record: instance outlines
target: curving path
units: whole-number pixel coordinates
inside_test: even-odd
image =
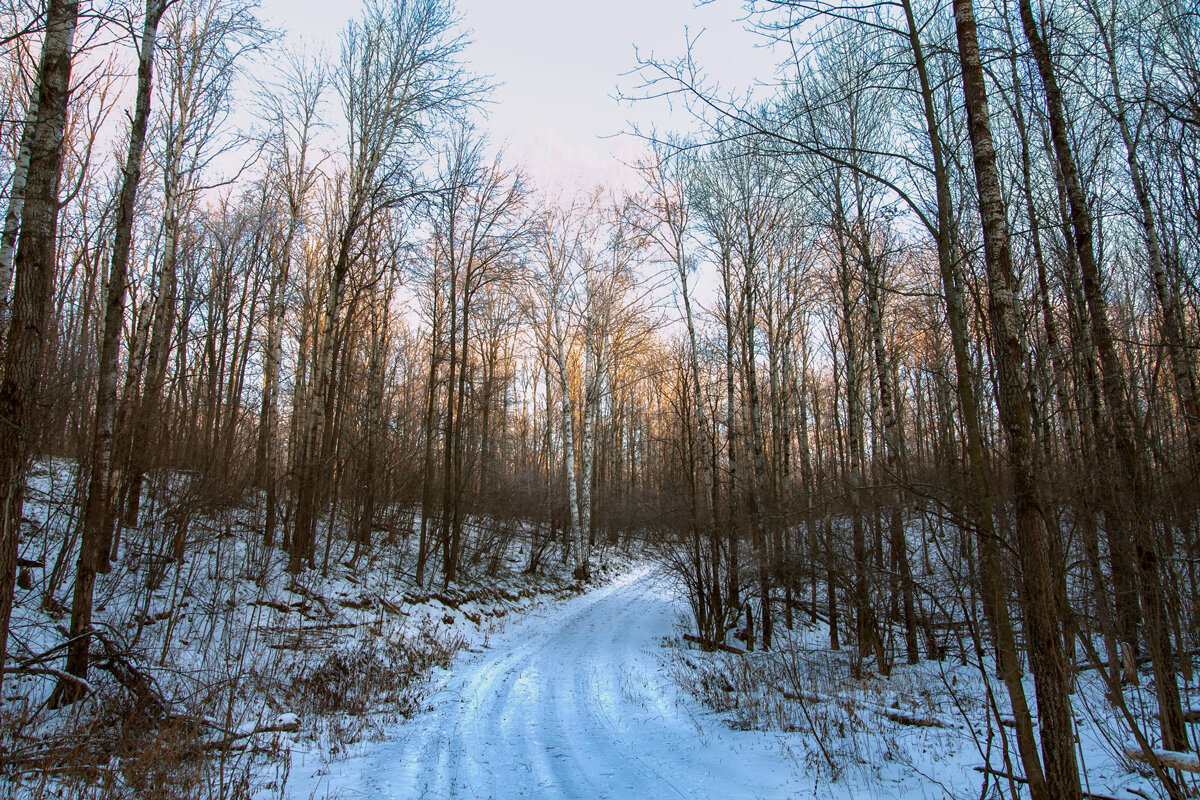
[[[405,798],[589,798],[786,798],[802,792],[800,769],[771,734],[732,731],[677,688],[663,668],[662,638],[671,634],[682,609],[656,572],[644,568],[600,589],[516,620],[482,653],[457,662],[443,688],[431,699],[432,710],[396,727],[394,740],[373,745],[362,755],[329,766],[325,775],[298,782],[308,784],[297,796],[386,800]]]

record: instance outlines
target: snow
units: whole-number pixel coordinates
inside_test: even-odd
[[[218,796],[236,782],[275,798],[291,752],[312,763],[361,747],[387,726],[423,708],[441,666],[460,648],[482,652],[488,640],[524,614],[579,594],[559,553],[546,553],[539,575],[525,574],[524,537],[518,536],[491,560],[464,564],[461,583],[441,592],[414,585],[415,534],[397,533],[351,564],[349,544],[339,537],[327,568],[289,575],[282,551],[263,548],[254,496],[242,504],[201,509],[189,522],[183,562],[163,555],[178,527],[169,519],[176,495],[189,491],[188,475],[173,476],[159,500],[147,503],[142,525],[124,530],[120,557],[96,585],[95,623],[102,636],[137,670],[171,717],[199,724],[168,727],[173,739],[150,748],[154,726],[120,727],[129,691],[98,665],[87,676],[95,689],[87,702],[56,710],[46,707],[62,659],[78,539],[74,536],[76,463],[58,460],[36,464],[28,492],[20,555],[44,566],[34,571],[32,588],[17,592],[9,654],[32,667],[6,678],[0,705],[0,751],[19,754],[78,743],[80,763],[99,764],[124,796],[154,785],[166,796]],[[0,797],[42,798],[41,772],[9,769],[0,774]],[[597,550],[598,575],[627,569],[627,557],[604,548]],[[221,756],[190,760],[186,770],[156,755],[163,748]],[[49,777],[53,790],[80,797],[82,779]],[[480,521],[469,519],[464,538],[464,552],[473,552]],[[95,786],[92,797],[117,796],[112,789]]]
[[[1194,773],[1200,773],[1200,755],[1195,753],[1156,749],[1152,751],[1155,758],[1167,768],[1181,770]],[[1145,763],[1151,762],[1148,756],[1137,744],[1127,744],[1124,749],[1126,756],[1132,760]]]
[[[686,603],[663,567],[632,563],[613,550],[596,559],[600,587],[570,584],[565,559],[546,557],[543,576],[526,576],[522,537],[492,563],[466,571],[464,584],[440,591],[412,584],[413,535],[400,535],[352,564],[341,540],[327,571],[287,575],[281,552],[262,549],[252,507],[218,508],[196,516],[187,531],[187,556],[181,564],[164,558],[167,501],[144,526],[126,531],[120,560],[97,584],[97,623],[180,718],[204,720],[197,740],[171,740],[176,750],[221,755],[194,761],[186,776],[107,722],[127,692],[103,669],[88,674],[98,689],[91,702],[55,712],[44,705],[54,681],[69,600],[75,470],[68,461],[41,465],[31,486],[21,556],[39,563],[33,588],[17,593],[11,648],[15,658],[46,669],[10,676],[0,707],[0,749],[77,739],[84,762],[104,765],[128,786],[201,783],[215,795],[237,782],[261,798],[649,798],[913,798],[980,797],[983,783],[1016,763],[1001,751],[1013,738],[989,719],[1012,716],[992,661],[948,635],[946,659],[896,667],[891,676],[852,676],[850,651],[828,649],[828,628],[798,613],[794,631],[778,625],[774,649],[741,654],[690,650],[680,636],[691,629]],[[1124,800],[1158,794],[1153,772],[1123,745],[1128,735],[1096,669],[1080,669],[1073,701],[1086,790]],[[36,773],[0,776],[0,797],[39,797]],[[1123,690],[1139,719],[1152,720],[1157,710],[1149,680]],[[1187,770],[1200,765],[1194,755],[1156,752]],[[1189,708],[1200,700],[1194,684],[1182,686]],[[1182,776],[1192,791],[1200,778]]]
[[[283,797],[388,800],[407,798],[724,798],[897,798],[979,797],[982,783],[996,778],[979,772],[983,763],[1004,764],[988,726],[985,676],[997,703],[994,670],[952,660],[898,666],[891,677],[848,681],[845,652],[833,653],[817,644],[827,634],[820,625],[796,628],[799,680],[812,691],[802,698],[762,678],[778,655],[760,652],[738,655],[683,649],[679,634],[686,629],[686,606],[660,567],[643,565],[605,586],[562,602],[539,606],[514,619],[481,647],[473,646],[438,675],[426,710],[382,731],[382,740],[363,743],[347,757],[331,761],[312,751],[295,750]],[[1088,790],[1119,799],[1154,795],[1153,784],[1111,753],[1111,712],[1102,706],[1102,690],[1090,683],[1080,685],[1077,711],[1094,717],[1078,719]],[[807,725],[769,728],[786,716],[777,709],[732,707],[719,714],[702,703],[703,665],[724,667],[726,677],[741,669],[772,702],[809,705]],[[741,689],[727,696],[736,704],[749,700]],[[840,763],[831,773],[826,757]]]
[[[489,650],[457,661],[430,702],[430,710],[389,731],[394,738],[333,764],[294,760],[286,797],[373,798],[671,798],[676,797],[789,798],[813,786],[800,764],[790,758],[785,738],[778,734],[732,730],[679,688],[664,668],[663,646],[675,631],[681,607],[657,570],[645,566],[600,589],[523,617],[491,640]]]

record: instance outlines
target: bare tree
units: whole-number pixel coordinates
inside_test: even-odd
[[[988,285],[988,310],[997,365],[1000,417],[1007,441],[1014,492],[1018,554],[1028,603],[1029,652],[1038,703],[1045,784],[1029,783],[1035,800],[1058,798],[1072,800],[1082,795],[1074,748],[1070,696],[1070,667],[1066,661],[1058,625],[1056,596],[1051,575],[1050,552],[1039,491],[1023,345],[1019,331],[1019,309],[1004,198],[999,178],[972,0],[954,0],[954,11],[982,224]]]
[[[236,143],[222,129],[230,110],[232,86],[245,56],[262,46],[268,35],[254,15],[254,5],[241,1],[230,4],[208,0],[179,0],[165,15],[161,47],[160,78],[156,85],[163,98],[159,129],[152,151],[161,168],[162,193],[162,251],[155,275],[155,298],[145,341],[144,373],[129,376],[141,382],[133,428],[128,439],[128,464],[124,478],[124,523],[132,525],[138,522],[144,474],[150,462],[151,443],[161,430],[161,405],[178,317],[178,277],[181,239],[206,173],[213,161]]]
[[[278,511],[279,387],[283,355],[283,333],[291,270],[297,235],[305,216],[305,204],[319,173],[320,163],[313,157],[313,139],[320,125],[319,111],[328,80],[324,65],[293,53],[286,60],[278,83],[266,99],[272,123],[267,143],[273,151],[272,172],[286,208],[277,268],[270,279],[267,303],[267,328],[264,358],[262,406],[260,418],[257,478],[265,490],[264,540],[269,545],[274,542]]]
[[[578,266],[585,257],[589,234],[588,225],[597,200],[594,196],[590,202],[577,202],[561,207],[551,206],[545,211],[536,235],[536,265],[529,307],[534,317],[534,329],[540,345],[556,372],[561,412],[558,419],[562,440],[561,450],[568,499],[571,552],[574,569],[581,574],[586,571],[586,538],[582,523],[577,475],[579,468],[576,452],[576,408],[571,385],[573,333],[571,327],[571,315],[579,297]],[[548,369],[545,378],[550,381]]]
[[[72,47],[80,6],[72,0],[53,0],[47,5],[45,34],[38,69],[38,110],[31,148],[14,268],[15,276],[10,326],[5,348],[3,376],[0,380],[0,474],[0,676],[2,680],[17,573],[18,541],[26,467],[37,446],[39,418],[37,403],[50,322],[48,301],[54,284],[59,189],[73,56]]]
[[[529,232],[528,219],[523,213],[527,194],[520,174],[508,174],[498,159],[487,165],[482,154],[485,141],[464,129],[451,137],[443,171],[448,185],[436,198],[433,211],[440,251],[434,258],[444,265],[448,306],[446,403],[443,418],[444,437],[443,496],[440,536],[443,550],[443,574],[447,584],[456,578],[463,525],[463,497],[467,487],[466,440],[467,404],[472,386],[472,318],[482,295],[492,284],[513,277],[513,269]]]
[[[331,397],[330,389],[334,363],[334,337],[342,312],[349,273],[356,259],[360,234],[376,216],[424,193],[417,181],[416,168],[422,152],[440,121],[458,114],[477,99],[483,87],[467,74],[458,61],[465,41],[455,30],[456,21],[452,9],[440,0],[379,0],[368,4],[360,22],[352,23],[343,39],[337,85],[348,129],[345,160],[337,181],[341,193],[340,228],[334,236],[334,248],[328,264],[328,287],[311,385],[300,413],[302,421],[297,483],[298,500],[288,569],[297,572],[313,559],[317,474],[327,456],[325,444]]]
[[[136,40],[138,55],[138,85],[118,202],[112,258],[110,263],[90,462],[90,475],[84,515],[84,524],[72,609],[70,637],[72,643],[67,656],[66,673],[80,679],[87,678],[93,593],[96,574],[109,569],[113,519],[112,504],[112,476],[113,431],[117,404],[117,359],[120,335],[124,320],[135,201],[141,174],[141,163],[150,114],[153,64],[158,25],[167,6],[167,0],[147,0],[140,39]],[[84,695],[79,681],[64,679],[57,687],[54,703],[70,703]]]

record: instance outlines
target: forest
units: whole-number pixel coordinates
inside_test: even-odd
[[[832,716],[853,690],[938,678],[949,705],[936,714],[899,700],[878,712],[897,729],[964,729],[966,783],[909,774],[898,797],[1193,798],[1200,789],[1200,381],[1200,11],[1180,0],[721,0],[779,64],[753,88],[721,86],[694,55],[633,54],[613,103],[672,102],[677,129],[630,129],[641,150],[621,186],[541,187],[486,132],[494,80],[471,66],[471,32],[451,0],[367,0],[328,53],[287,48],[249,0],[7,0],[0,9],[0,788],[17,797],[299,797],[278,772],[281,748],[315,717],[327,755],[368,737],[345,721],[384,711],[407,719],[429,702],[421,681],[501,617],[597,594],[633,563],[672,589],[677,617],[668,658],[703,706],[753,729],[796,728],[822,781],[851,781],[846,764],[892,758],[830,744]],[[748,713],[765,691],[778,712]]]

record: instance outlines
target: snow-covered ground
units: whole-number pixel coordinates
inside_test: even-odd
[[[72,464],[43,465],[31,485],[21,557],[40,565],[17,596],[10,651],[17,663],[0,699],[0,797],[97,799],[118,797],[388,800],[463,798],[896,798],[1022,797],[1020,788],[998,774],[1015,772],[1006,700],[987,652],[980,660],[967,637],[945,635],[946,658],[854,677],[847,649],[829,650],[827,627],[799,612],[791,631],[780,624],[772,651],[707,653],[689,649],[680,635],[689,629],[687,606],[667,570],[606,547],[596,552],[597,585],[575,584],[559,548],[546,555],[540,575],[525,574],[529,531],[520,528],[492,558],[468,559],[462,584],[440,591],[412,583],[413,535],[399,530],[356,560],[340,536],[324,569],[289,576],[282,552],[262,546],[254,503],[205,509],[180,523],[166,502],[139,528],[126,530],[121,557],[97,585],[96,622],[106,646],[89,678],[97,690],[91,701],[52,711],[46,704],[60,661],[75,552]],[[1124,757],[1129,734],[1107,700],[1097,672],[1081,664],[1073,700],[1085,788],[1096,796],[1127,800],[1164,796],[1146,769]],[[1154,720],[1153,687],[1148,674],[1124,690],[1138,720]],[[153,705],[131,707],[129,674],[151,693]],[[169,546],[181,530],[187,547],[182,562],[169,557]],[[1200,707],[1200,693],[1190,681],[1183,688],[1186,708]],[[1194,774],[1179,779],[1200,797]]]
[[[1002,768],[1001,734],[991,729],[980,667],[953,659],[898,667],[891,678],[848,679],[844,652],[833,653],[820,646],[821,626],[796,627],[797,655],[790,674],[778,672],[779,654],[701,653],[687,650],[679,639],[685,606],[660,567],[644,565],[601,587],[561,602],[542,605],[514,618],[482,648],[475,646],[438,674],[425,711],[381,731],[382,740],[361,743],[349,756],[334,760],[296,750],[283,796],[295,800],[507,799],[512,798],[838,798],[977,798],[987,782],[986,797],[1008,797],[1014,784],[980,772],[985,761]],[[1111,714],[1093,681],[1083,681],[1075,700],[1087,787],[1097,797],[1157,797],[1156,786],[1115,754]],[[703,681],[715,682],[724,704],[719,714],[702,700],[715,694]]]
[[[349,542],[338,536],[321,568],[288,575],[284,552],[263,545],[255,498],[215,508],[198,506],[182,523],[174,495],[152,505],[141,526],[124,530],[120,558],[97,582],[94,623],[104,647],[96,646],[88,680],[95,689],[88,701],[53,710],[47,704],[62,664],[77,549],[74,462],[38,463],[30,484],[20,554],[32,566],[16,597],[9,651],[11,658],[0,703],[0,797],[22,800],[145,797],[164,799],[275,797],[292,761],[318,762],[356,750],[426,704],[431,672],[436,674],[461,649],[478,650],[524,613],[549,608],[582,592],[557,546],[545,551],[537,574],[527,573],[529,531],[522,527],[497,546],[494,520],[468,520],[460,582],[451,587],[419,587],[412,580],[416,535],[376,531],[376,546],[355,559]],[[609,548],[596,548],[594,565],[598,581],[628,570],[628,557]],[[171,557],[174,535],[184,536],[184,559]],[[175,476],[171,492],[187,492],[187,476]],[[139,702],[130,686],[145,691],[152,702]],[[437,576],[436,560],[426,574]]]
[[[663,646],[674,637],[682,608],[658,571],[644,566],[595,591],[524,615],[491,641],[487,651],[462,658],[442,678],[442,687],[430,698],[430,710],[392,729],[390,741],[372,744],[352,758],[328,764],[294,755],[288,798],[358,798],[376,800],[472,798],[790,798],[812,790],[812,780],[792,757],[785,735],[755,731],[734,731],[677,686],[665,666]]]

